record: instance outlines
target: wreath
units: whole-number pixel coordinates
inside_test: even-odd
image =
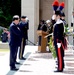
[[[52,56],[54,59],[58,56],[56,56],[56,51],[54,46],[53,43],[52,37],[50,37],[50,40],[48,44],[49,44],[49,48],[52,54]]]

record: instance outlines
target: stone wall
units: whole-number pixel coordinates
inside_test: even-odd
[[[52,4],[54,0],[20,0],[22,1],[21,4],[21,15],[25,15],[28,16],[30,24],[29,25],[29,32],[28,37],[29,35],[29,40],[33,42],[34,43],[36,43],[38,39],[37,36],[36,32],[39,22],[40,19],[45,19],[43,20],[51,19],[53,12],[52,8]],[[69,25],[71,24],[71,17],[72,17],[71,13],[72,9],[72,5],[71,5],[73,0],[71,0],[71,3],[70,0],[63,0],[59,0],[59,2],[63,2],[64,1],[65,3],[65,7],[63,11],[64,11],[66,16],[66,20]]]
[[[39,9],[39,13],[40,13],[39,17],[40,21],[42,18],[44,20],[51,19],[51,18],[53,14],[52,4],[54,0],[39,0],[39,6],[40,4]],[[59,2],[65,2],[67,0],[59,0]],[[66,12],[67,9],[66,8],[63,10],[67,15],[67,10]],[[67,8],[67,3],[65,3],[65,5]],[[67,18],[66,19],[67,21]]]

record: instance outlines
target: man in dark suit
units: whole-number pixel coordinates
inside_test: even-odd
[[[22,36],[21,34],[22,38],[22,40],[19,52],[19,59],[24,60],[27,58],[24,58],[23,54],[24,56],[24,51],[26,43],[26,40],[28,40],[28,35],[29,23],[26,16],[21,16],[21,18],[20,27]]]
[[[18,25],[19,25],[19,17],[20,16],[17,15],[13,16],[13,20],[10,26],[10,40],[9,44],[10,48],[10,69],[13,70],[17,71],[18,70],[15,65],[16,63],[17,54],[18,50],[18,46],[20,46],[21,42],[21,33],[20,29]]]
[[[41,30],[45,32],[46,34],[47,32],[47,28],[45,20],[40,20],[40,22],[37,29],[38,31]],[[43,37],[39,36],[38,39],[39,37],[38,42],[38,46],[41,46],[41,38]]]

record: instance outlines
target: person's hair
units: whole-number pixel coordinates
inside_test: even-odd
[[[25,19],[27,17],[25,16],[21,16],[21,18]]]
[[[14,21],[20,19],[18,18],[13,18],[12,20]]]
[[[3,28],[3,30],[7,31],[7,28]]]
[[[55,11],[55,15],[58,16],[58,15],[61,16],[61,12],[62,11],[59,10]]]
[[[45,20],[40,20],[40,22],[42,22],[43,25],[45,22]]]
[[[19,16],[18,15],[14,15],[12,21],[18,20],[19,18]]]
[[[60,14],[62,15],[60,16],[65,17],[65,13],[64,12]]]

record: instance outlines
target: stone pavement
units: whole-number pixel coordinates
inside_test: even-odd
[[[55,65],[56,67],[55,61],[52,57],[52,54],[50,53],[36,53],[37,49],[37,46],[29,46],[27,45],[25,50],[24,57],[28,58],[25,60],[19,60],[17,57],[17,61],[18,61],[22,64],[18,65],[15,65],[20,69],[17,71],[10,71],[9,64],[9,52],[0,52],[0,75],[74,75],[74,51],[71,49],[66,50],[65,53],[65,59],[64,57],[65,61],[65,67],[64,72],[60,73],[55,73],[54,70],[56,70]]]

